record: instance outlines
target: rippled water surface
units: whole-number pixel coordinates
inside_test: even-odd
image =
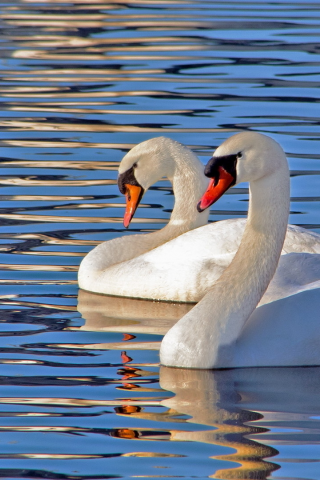
[[[159,182],[146,194],[128,232],[121,226],[125,203],[116,185],[118,163],[131,146],[154,136],[165,135],[191,146],[205,164],[214,148],[234,132],[252,130],[267,133],[281,143],[287,153],[292,174],[292,198],[290,222],[320,232],[319,102],[320,98],[320,6],[318,1],[263,1],[131,0],[70,0],[18,0],[1,3],[1,67],[0,90],[1,203],[0,256],[1,337],[0,476],[7,478],[92,479],[123,478],[235,478],[320,479],[320,368],[289,369],[249,369],[216,372],[178,371],[159,367],[158,349],[162,334],[191,307],[103,297],[81,292],[78,298],[77,269],[82,257],[99,242],[133,232],[145,232],[161,228],[168,220],[174,202],[169,182]],[[247,185],[241,185],[222,198],[211,212],[210,221],[246,215],[247,205]]]

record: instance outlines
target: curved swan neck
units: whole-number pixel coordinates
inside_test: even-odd
[[[174,194],[174,206],[168,224],[161,229],[154,232],[136,237],[137,242],[132,247],[133,251],[131,258],[146,252],[163,244],[190,230],[197,228],[204,225],[208,222],[209,210],[199,213],[196,207],[199,200],[207,188],[208,180],[204,174],[204,167],[196,155],[187,147],[170,139],[160,139],[165,141],[166,150],[164,157],[164,151],[160,149],[156,161],[164,165],[165,175],[172,185]]]
[[[145,154],[148,161],[146,169],[146,163],[143,169],[145,174],[150,176],[154,170],[155,172],[152,183],[157,181],[164,176],[168,178],[173,186],[175,201],[174,207],[168,224],[161,229],[151,233],[125,236],[104,242],[88,253],[81,263],[78,275],[79,284],[81,288],[90,290],[93,276],[100,272],[116,264],[130,260],[159,246],[192,229],[205,225],[208,221],[209,211],[198,212],[196,206],[207,187],[208,180],[204,175],[204,167],[195,154],[188,148],[175,141],[164,137],[152,140],[152,149]],[[132,153],[125,158],[128,163],[122,166],[124,170],[132,164]],[[141,143],[134,149],[141,155],[145,148]],[[147,182],[146,189],[151,184]],[[149,162],[152,157],[153,163]]]
[[[171,149],[171,157],[174,163],[174,168],[172,174],[167,177],[172,183],[175,199],[174,206],[169,223],[170,226],[183,226],[183,231],[187,231],[194,228],[201,226],[207,223],[209,215],[209,211],[199,213],[195,207],[206,189],[208,184],[208,180],[204,175],[204,167],[198,158],[188,147],[180,146],[179,150]]]
[[[162,229],[144,236],[148,246],[144,251],[147,251],[157,247],[186,232],[204,225],[208,222],[209,213],[209,209],[199,213],[196,207],[199,200],[207,188],[208,180],[204,175],[204,167],[196,155],[187,147],[172,141],[167,145],[169,158],[167,160],[168,170],[167,177],[172,185],[174,194],[174,206],[168,224]],[[144,252],[139,251],[139,254]]]
[[[216,295],[215,290],[220,290],[219,303],[224,310],[223,321],[226,326],[224,335],[226,343],[232,342],[236,339],[244,324],[255,308],[266,290],[276,270],[285,237],[289,211],[289,177],[278,173],[251,183],[250,188],[250,202],[247,223],[240,246],[234,259],[208,295]]]
[[[250,183],[250,203],[247,223],[239,249],[231,264],[200,302],[167,333],[161,345],[161,361],[164,365],[191,368],[221,368],[233,366],[233,358],[234,344],[245,323],[256,307],[269,284],[276,270],[285,236],[289,210],[289,177],[287,163],[283,161],[277,171]]]

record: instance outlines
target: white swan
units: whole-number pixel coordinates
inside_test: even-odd
[[[263,296],[276,271],[286,231],[289,208],[289,175],[286,157],[280,146],[270,138],[257,133],[245,132],[231,137],[218,148],[204,172],[213,179],[206,193],[198,204],[200,210],[217,200],[231,183],[250,182],[250,202],[247,222],[240,246],[232,262],[199,303],[175,324],[164,337],[160,351],[161,364],[168,366],[208,369],[213,368],[320,365],[320,254],[293,253],[281,257],[278,270],[265,296]]]
[[[198,200],[207,188],[208,180],[203,174],[204,166],[191,150],[177,142],[165,137],[160,137],[149,140],[137,145],[127,153],[120,163],[118,182],[120,191],[126,195],[127,204],[124,219],[124,226],[128,226],[145,191],[153,184],[165,176],[172,183],[175,196],[175,204],[168,224],[160,230],[151,233],[126,236],[103,242],[87,254],[80,264],[78,276],[78,281],[80,288],[93,292],[122,296],[148,298],[158,298],[151,296],[145,296],[144,289],[152,274],[152,266],[144,272],[140,271],[145,260],[140,256],[146,252],[151,251],[188,231],[206,224],[208,220],[209,211],[200,213],[195,209]]]
[[[127,227],[143,194],[153,183],[165,176],[172,182],[175,195],[175,204],[169,223],[159,231],[147,234],[126,236],[102,243],[91,251],[83,260],[80,266],[78,279],[80,288],[96,293],[139,298],[186,302],[195,302],[199,301],[232,260],[240,244],[246,221],[242,219],[223,220],[206,226],[209,210],[199,213],[196,208],[196,204],[208,185],[208,180],[203,173],[204,167],[195,155],[187,147],[167,138],[162,137],[149,140],[134,147],[122,160],[119,170],[119,189],[128,196],[124,223]],[[320,252],[320,235],[298,227],[289,226],[283,253],[296,252]]]

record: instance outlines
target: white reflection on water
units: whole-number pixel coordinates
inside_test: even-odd
[[[288,369],[274,368],[215,371],[199,371],[172,369],[162,367],[160,371],[160,383],[162,387],[175,393],[175,397],[162,403],[178,412],[191,416],[187,423],[204,425],[217,428],[214,430],[179,432],[173,434],[173,440],[204,442],[230,447],[236,450],[235,453],[219,456],[220,459],[238,463],[242,466],[216,471],[212,478],[265,478],[288,461],[284,456],[289,451],[298,453],[301,444],[317,446],[311,450],[313,456],[317,451],[317,456],[300,460],[296,459],[297,463],[319,462],[319,421],[312,418],[318,410],[318,399],[320,392],[320,382],[316,380],[320,372],[319,368],[298,368]]]
[[[160,387],[176,395],[158,403],[170,409],[170,422],[179,422],[169,429],[170,436],[166,439],[172,442],[191,442],[212,444],[212,458],[221,461],[223,466],[212,474],[212,478],[266,478],[284,462],[282,448],[289,445],[293,448],[302,444],[319,446],[318,438],[320,426],[319,419],[313,417],[318,413],[318,398],[320,393],[319,368],[261,368],[224,370],[216,371],[180,369],[160,367]],[[137,365],[132,358],[137,347],[133,334],[146,333],[156,335],[163,334],[192,306],[184,304],[174,304],[96,295],[80,291],[78,308],[86,321],[81,330],[100,332],[112,331],[129,332],[133,339],[129,339],[126,352],[127,358],[124,369],[127,385],[134,380],[135,376],[142,376]],[[123,402],[123,414],[152,422],[156,420],[155,416],[132,408],[139,403]],[[151,428],[145,425],[144,433],[128,429],[118,433],[119,438],[154,439]],[[116,344],[103,344],[91,345],[91,348],[125,349],[124,342]],[[159,342],[144,341],[138,348],[159,349]],[[225,453],[214,454],[216,446],[229,448]],[[181,431],[181,416],[186,416],[186,424]],[[304,460],[311,463],[316,460],[312,457]],[[140,393],[148,390],[141,388]],[[207,427],[199,429],[199,425]]]

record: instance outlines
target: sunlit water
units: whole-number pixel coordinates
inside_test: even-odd
[[[205,164],[215,146],[232,134],[246,129],[267,133],[281,143],[287,153],[292,174],[292,198],[290,222],[320,232],[319,102],[320,98],[320,2],[205,1],[187,0],[148,1],[58,0],[1,2],[1,76],[0,80],[1,212],[0,247],[1,335],[0,477],[13,478],[86,479],[125,478],[235,478],[320,479],[320,368],[289,369],[248,369],[215,372],[179,371],[159,367],[158,347],[164,333],[190,306],[116,299],[81,293],[78,299],[77,270],[82,257],[99,242],[125,234],[160,229],[169,217],[174,202],[170,185],[163,180],[147,192],[128,232],[122,226],[124,199],[116,189],[117,165],[126,151],[139,142],[158,135],[166,135],[192,147]],[[210,221],[245,216],[248,204],[247,185],[240,185],[222,198],[211,212]]]

